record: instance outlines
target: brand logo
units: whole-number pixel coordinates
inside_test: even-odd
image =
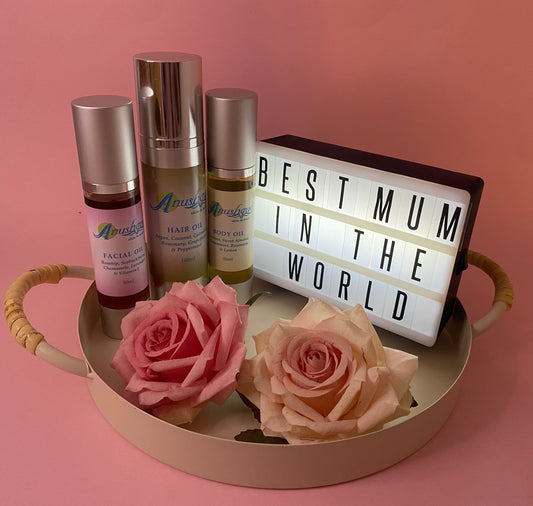
[[[191,209],[195,209],[197,208],[201,210],[205,207],[205,193],[201,193],[197,192],[192,198],[180,199],[172,192],[168,193],[162,193],[157,196],[157,205],[151,205],[152,210],[160,210],[166,213],[172,212],[179,208]]]
[[[112,239],[117,236],[132,237],[136,237],[143,233],[144,227],[142,221],[137,221],[133,220],[130,226],[119,228],[115,227],[112,223],[101,223],[98,227],[98,233],[93,233],[95,238],[102,238],[106,240]]]
[[[230,218],[237,218],[241,220],[248,216],[252,215],[252,207],[244,207],[239,204],[234,208],[225,209],[221,206],[219,202],[214,202],[209,209],[209,213],[215,217],[219,216],[224,215]]]

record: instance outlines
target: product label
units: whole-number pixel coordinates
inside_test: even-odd
[[[196,279],[206,275],[207,253],[206,203],[205,180],[203,166],[186,169],[159,169],[143,165],[147,228],[147,236],[150,260],[150,267],[155,283],[159,284],[165,281],[185,281],[189,279]]]
[[[253,263],[253,190],[239,191],[222,191],[209,188],[209,207],[208,211],[209,225],[209,254],[210,264],[216,269],[227,272],[235,272],[249,268]]]
[[[139,203],[133,206],[121,209],[97,209],[86,205],[86,211],[95,277],[95,283],[99,292],[105,295],[119,297],[132,295],[146,288],[148,280],[142,211],[141,204]]]

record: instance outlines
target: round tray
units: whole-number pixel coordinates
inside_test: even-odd
[[[329,485],[359,478],[390,466],[413,453],[428,441],[443,425],[456,403],[461,377],[469,357],[472,338],[487,329],[512,305],[513,293],[509,279],[497,264],[480,254],[469,251],[468,261],[488,273],[495,285],[494,305],[485,316],[471,326],[461,304],[457,301],[450,318],[433,347],[428,348],[384,330],[376,328],[384,345],[418,355],[419,367],[411,383],[411,389],[417,404],[408,415],[390,422],[378,431],[339,441],[297,445],[262,444],[237,441],[233,438],[243,430],[259,427],[252,414],[235,393],[223,406],[207,405],[193,423],[185,428],[169,424],[136,407],[127,397],[122,379],[109,365],[120,342],[103,334],[95,285],[91,285],[82,302],[78,319],[78,334],[84,360],[73,357],[50,345],[28,321],[23,309],[23,299],[31,288],[42,283],[57,283],[64,277],[93,279],[92,268],[60,265],[41,266],[26,272],[13,282],[6,293],[4,304],[5,319],[15,339],[29,351],[55,366],[77,375],[86,377],[89,390],[98,408],[113,427],[135,446],[164,463],[191,474],[217,481],[244,486],[268,488],[301,488]],[[269,291],[273,295],[260,297],[251,308],[246,340],[249,356],[256,352],[250,336],[268,327],[278,318],[293,318],[307,302],[305,298],[260,280],[255,280],[254,292]]]
[[[103,335],[95,289],[92,284],[82,303],[79,315],[79,334],[81,347],[90,369],[89,390],[97,406],[113,427],[129,441],[148,454],[180,470],[209,479],[244,486],[271,488],[299,488],[326,485],[352,480],[381,470],[410,455],[427,442],[443,425],[456,402],[460,378],[469,357],[472,335],[463,307],[458,302],[452,316],[434,347],[428,348],[378,328],[378,332],[384,345],[406,351],[419,356],[419,367],[412,382],[412,392],[418,406],[413,408],[408,416],[395,420],[376,432],[340,441],[300,445],[270,445],[235,441],[234,436],[246,429],[259,427],[251,412],[235,394],[222,406],[208,405],[188,428],[176,427],[149,414],[133,405],[125,398],[124,381],[109,365],[120,342]],[[251,308],[247,338],[270,325],[278,317],[293,318],[306,302],[304,298],[264,282],[256,282],[255,291],[269,290],[273,295],[260,298]],[[254,350],[253,344],[247,342],[248,350]]]

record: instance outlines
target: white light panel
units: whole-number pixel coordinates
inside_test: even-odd
[[[466,253],[483,185],[480,178],[291,136],[285,136],[257,143],[255,203],[254,275],[305,296],[321,299],[342,308],[361,304],[374,324],[428,346],[433,345],[451,310],[462,270],[466,267]]]

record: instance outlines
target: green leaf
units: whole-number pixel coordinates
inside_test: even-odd
[[[256,421],[261,422],[260,417],[260,412],[259,408],[240,392],[238,390],[237,392],[238,394],[243,403],[249,408],[250,408]]]
[[[261,292],[260,292],[252,296],[246,303],[246,305],[250,306],[258,300],[261,296],[266,295],[272,295],[271,292],[265,291]]]
[[[266,444],[289,444],[286,440],[280,437],[265,436],[260,429],[249,429],[242,432],[235,436],[236,441],[257,443]]]

